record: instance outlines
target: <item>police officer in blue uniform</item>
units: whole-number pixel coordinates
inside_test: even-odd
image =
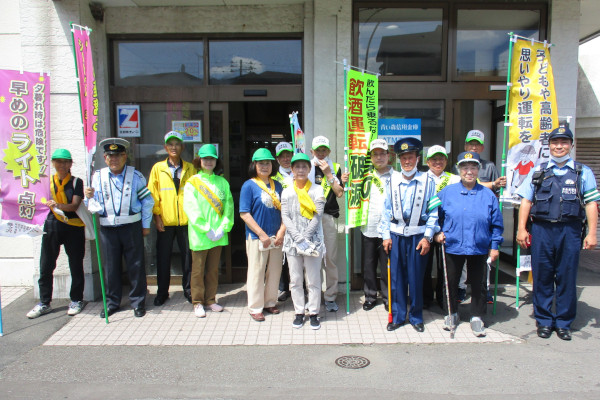
[[[142,174],[130,166],[126,166],[129,143],[122,138],[109,138],[99,142],[99,147],[103,148],[105,161],[108,167],[96,171],[92,180],[92,187],[85,190],[88,208],[93,213],[98,213],[100,217],[100,237],[102,244],[102,259],[106,274],[107,284],[106,288],[107,310],[109,316],[119,310],[122,296],[122,284],[121,280],[122,270],[121,259],[125,258],[131,288],[129,298],[136,317],[143,317],[145,313],[145,299],[147,291],[147,285],[144,261],[144,249],[143,236],[149,235],[154,201],[146,185],[146,181]],[[105,318],[104,309],[99,316]]]
[[[583,241],[583,249],[593,249],[597,244],[596,232],[598,215],[596,202],[600,199],[594,176],[590,168],[571,159],[570,154],[573,142],[573,133],[566,127],[561,126],[550,133],[549,137],[550,161],[541,164],[532,171],[520,187],[517,193],[522,199],[519,212],[517,242],[523,248],[531,246],[533,285],[533,296],[534,314],[537,325],[537,333],[540,338],[549,338],[554,329],[561,340],[571,340],[571,325],[576,315],[577,298],[576,293],[576,281],[582,233],[582,224],[587,218],[588,232]],[[529,232],[526,225],[531,216],[532,224]],[[551,309],[555,300],[555,310]]]
[[[394,150],[398,155],[402,171],[393,171],[386,193],[382,218],[378,228],[383,240],[383,248],[390,256],[390,264],[392,296],[389,302],[392,308],[393,322],[388,323],[387,330],[393,331],[405,324],[407,312],[407,300],[410,292],[410,308],[408,312],[409,322],[417,332],[424,332],[422,309],[423,309],[423,281],[427,257],[434,234],[439,230],[437,207],[430,208],[430,201],[435,195],[435,182],[427,173],[416,171],[423,145],[420,140],[413,138],[405,138],[395,143]]]

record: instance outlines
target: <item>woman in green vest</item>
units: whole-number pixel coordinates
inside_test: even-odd
[[[211,144],[206,144],[200,148],[194,163],[199,172],[188,180],[184,188],[184,203],[183,208],[188,218],[188,226],[189,244],[192,251],[192,266],[190,284],[192,301],[195,315],[199,318],[206,317],[205,306],[214,312],[223,312],[223,307],[216,302],[216,297],[218,282],[218,270],[222,246],[228,245],[228,237],[227,233],[231,231],[234,221],[234,206],[229,184],[225,178],[215,175],[214,171],[219,162],[215,146]]]

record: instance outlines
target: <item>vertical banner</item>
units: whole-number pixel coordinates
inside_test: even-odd
[[[0,200],[2,207],[2,219],[0,223],[0,236],[35,236],[43,233],[42,227],[50,209],[43,204],[50,198],[50,156],[49,152],[50,134],[50,76],[37,73],[0,70],[0,156],[3,164],[0,170]]]
[[[90,184],[93,157],[96,150],[96,142],[98,127],[98,95],[93,64],[90,37],[91,30],[89,28],[71,24],[71,30],[73,37],[74,52],[78,82],[78,87],[81,111],[86,157],[87,184]]]
[[[549,159],[548,136],[550,132],[558,126],[558,115],[552,68],[550,60],[549,44],[513,36],[513,47],[509,91],[509,141],[506,162],[507,187],[503,194],[503,201],[516,201],[513,197],[525,178],[533,168]]]
[[[378,136],[378,75],[348,69],[345,85],[346,95],[346,121],[349,173],[347,204],[348,210],[348,227],[355,227],[365,225],[367,221],[368,207],[372,177],[371,172],[371,161],[368,155],[370,142]]]
[[[300,126],[297,115],[299,113],[296,111],[289,115],[290,119],[290,124],[292,136],[292,144],[294,148],[294,153],[306,153],[305,144],[305,135]]]

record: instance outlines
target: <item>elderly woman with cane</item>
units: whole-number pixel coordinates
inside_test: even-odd
[[[295,317],[292,326],[297,329],[303,326],[305,318],[305,308],[308,310],[311,328],[315,330],[320,328],[320,323],[318,317],[320,307],[321,285],[320,265],[325,250],[321,218],[323,214],[325,203],[325,198],[322,186],[311,183],[308,179],[308,175],[311,169],[310,158],[305,154],[299,153],[293,156],[291,163],[294,180],[294,184],[283,191],[282,198],[282,217],[286,230],[283,249],[288,259],[290,278],[290,289],[295,311]],[[306,304],[303,287],[304,275],[306,275],[308,294],[308,301]]]
[[[444,244],[450,297],[450,304],[446,304],[450,314],[444,318],[444,330],[454,331],[459,321],[457,310],[457,297],[458,283],[465,260],[472,289],[471,312],[470,324],[473,334],[478,337],[486,336],[483,318],[486,307],[486,278],[487,262],[494,262],[499,256],[499,247],[503,240],[503,222],[497,198],[492,191],[476,182],[481,165],[479,155],[474,152],[464,152],[458,155],[457,165],[461,181],[448,186],[439,192],[432,202],[431,206],[439,206],[438,212],[441,231],[434,237],[436,242]]]

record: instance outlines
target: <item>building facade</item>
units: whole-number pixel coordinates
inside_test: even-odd
[[[223,160],[223,174],[230,182],[236,204],[252,153],[258,147],[274,148],[280,140],[290,140],[288,114],[297,110],[309,144],[313,136],[326,135],[332,143],[331,159],[344,163],[343,62],[381,74],[379,92],[380,117],[420,119],[424,146],[447,143],[454,155],[461,151],[467,130],[480,129],[486,133],[485,157],[501,165],[501,154],[505,92],[500,88],[506,83],[508,32],[554,43],[551,54],[560,116],[572,116],[571,125],[577,127],[578,50],[584,0],[517,1],[463,1],[241,0],[103,0],[95,2],[84,0],[0,0],[0,68],[51,72],[51,148],[66,147],[75,155],[74,175],[84,176],[83,145],[69,22],[92,28],[91,37],[99,99],[99,137],[117,136],[119,105],[140,105],[141,136],[132,138],[131,163],[147,176],[154,162],[166,157],[161,142],[163,134],[182,121],[198,122],[202,132],[197,141],[187,143],[184,157],[189,161],[201,143],[215,143]],[[37,281],[40,239],[2,238],[0,242],[0,282],[4,285],[31,285]],[[245,281],[245,252],[242,221],[237,217],[230,244],[222,256],[221,282]],[[351,242],[351,276],[346,278],[343,215],[339,225],[340,291],[348,278],[357,289],[361,286],[360,247],[355,237]],[[86,251],[86,299],[98,297],[94,242]],[[70,282],[66,257],[61,256],[55,279],[55,297],[67,296]],[[154,233],[145,239],[147,272],[151,278],[155,273]],[[509,234],[512,215],[505,217]],[[103,165],[102,157],[95,157],[98,168]],[[176,276],[178,261],[173,259],[173,272]]]

